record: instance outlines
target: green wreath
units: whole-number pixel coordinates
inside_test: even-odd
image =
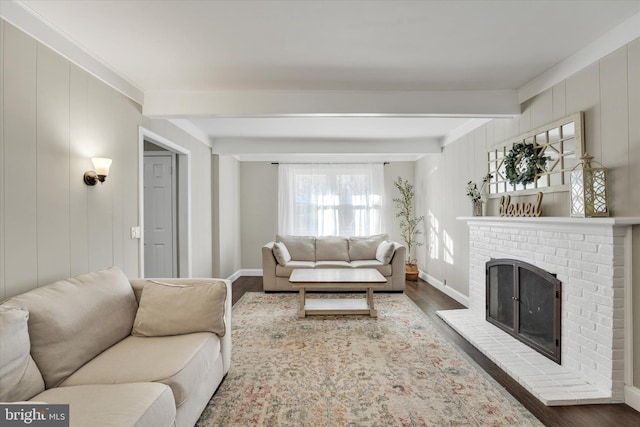
[[[535,147],[530,143],[515,143],[504,159],[506,177],[510,184],[514,185],[519,184],[528,184],[533,182],[536,175],[545,171],[546,162],[548,158],[540,155],[544,149]]]

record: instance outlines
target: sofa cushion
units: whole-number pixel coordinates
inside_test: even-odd
[[[28,322],[32,356],[43,376],[46,388],[55,387],[75,371],[94,357],[124,338],[130,335],[137,308],[135,296],[128,280],[121,270],[115,267],[105,270],[97,271],[47,285],[9,299],[8,304],[26,307],[30,313]]]
[[[105,351],[89,362],[64,381],[63,386],[94,384],[118,384],[134,382],[156,382],[163,383],[171,387],[177,408],[179,407],[199,385],[204,372],[214,366],[211,362],[212,356],[220,354],[220,339],[217,335],[205,332],[191,334],[161,337],[142,337],[130,336]]]
[[[358,260],[372,260],[376,259],[376,252],[380,243],[389,239],[387,234],[378,234],[380,235],[375,235],[363,237],[357,236],[353,236],[349,238],[349,256],[351,261]]]
[[[319,261],[315,263],[315,267],[318,268],[350,268],[352,267],[350,263],[349,262],[341,261]]]
[[[374,268],[380,272],[383,276],[387,277],[392,276],[393,271],[392,270],[392,264],[384,264],[376,260],[361,260],[359,261],[352,261],[351,264],[353,268]]]
[[[309,261],[290,261],[286,266],[276,265],[276,277],[290,277],[292,271],[297,268],[314,268],[316,263]]]
[[[389,264],[393,256],[395,249],[395,247],[393,243],[389,241],[384,241],[379,244],[376,253],[376,260],[377,260],[384,264]]]
[[[69,427],[110,427],[114,426],[125,427],[167,427],[175,425],[176,409],[173,395],[170,388],[164,384],[145,382],[114,385],[85,385],[69,387],[60,387],[47,390],[34,397],[34,400],[55,404],[69,404]]]
[[[292,260],[291,256],[285,244],[281,242],[274,242],[273,253],[275,257],[277,262],[281,265],[285,265]]]
[[[276,235],[276,242],[283,242],[291,255],[292,260],[303,261],[316,261],[315,246],[316,237],[308,236],[294,236]]]
[[[193,285],[181,285],[165,283],[149,280],[142,292],[139,305],[133,326],[132,335],[141,336],[158,336],[177,335],[198,332],[212,332],[222,337],[225,333],[225,325],[224,321],[226,290],[226,283],[218,281]]]
[[[328,236],[324,237],[316,237],[316,261],[343,261],[348,262],[350,261],[348,247],[348,239],[345,237],[339,237]]]
[[[0,306],[0,402],[25,401],[44,390],[44,382],[42,376],[30,354],[30,343],[28,329],[28,322],[29,314],[26,308],[11,306],[5,304]]]

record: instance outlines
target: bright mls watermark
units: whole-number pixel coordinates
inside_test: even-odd
[[[18,426],[49,427],[69,427],[69,404],[24,404],[0,404],[0,425],[9,427]]]

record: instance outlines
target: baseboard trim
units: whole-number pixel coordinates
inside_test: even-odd
[[[263,270],[261,269],[240,269],[230,276],[227,279],[233,282],[237,279],[242,276],[262,276],[263,274]]]
[[[422,271],[419,271],[419,277],[424,280],[432,286],[455,300],[461,304],[468,308],[469,306],[469,298],[452,288],[447,286],[442,282],[434,277]]]
[[[637,411],[640,411],[640,388],[626,385],[624,389],[624,393],[625,403]]]

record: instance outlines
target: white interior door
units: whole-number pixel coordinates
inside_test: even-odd
[[[144,154],[144,261],[145,277],[168,278],[176,277],[177,255],[175,237],[175,193],[174,156],[170,154],[154,155]]]

